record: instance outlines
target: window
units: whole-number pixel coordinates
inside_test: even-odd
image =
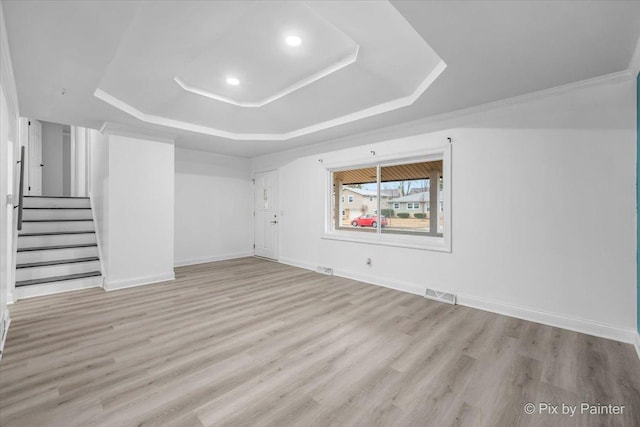
[[[341,198],[341,202],[344,203],[345,199],[343,195]]]
[[[450,147],[448,144],[422,157],[409,160],[389,160],[356,168],[333,168],[327,164],[331,187],[326,231],[323,238],[386,245],[450,251],[450,212],[448,212],[449,182],[449,171]],[[347,215],[339,216],[335,214],[344,210],[343,192],[351,188],[358,189],[358,193],[362,195],[362,190],[376,193],[364,197],[348,207]]]
[[[349,195],[348,198],[348,203],[353,203],[354,201],[354,197],[353,195]]]

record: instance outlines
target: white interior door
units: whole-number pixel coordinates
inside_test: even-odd
[[[25,193],[29,195],[33,195],[37,196],[42,195],[42,169],[43,165],[42,160],[42,126],[40,122],[36,120],[30,120],[28,124],[28,181]]]
[[[278,241],[279,217],[278,171],[269,171],[255,173],[254,211],[255,209],[254,228],[254,233],[255,255],[272,259],[278,259]]]

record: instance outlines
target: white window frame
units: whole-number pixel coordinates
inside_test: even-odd
[[[348,161],[324,162],[326,170],[325,228],[322,239],[354,242],[368,244],[399,247],[444,252],[451,252],[452,241],[451,206],[451,143],[440,144],[415,152],[384,156],[376,156],[375,160]],[[333,209],[333,173],[337,171],[372,167],[376,167],[379,177],[381,167],[432,161],[443,160],[443,183],[442,200],[444,208],[444,228],[441,236],[382,233],[380,223],[376,233],[364,233],[334,228]],[[378,206],[381,200],[378,196]]]
[[[394,201],[393,205],[393,209],[400,209],[400,203],[395,203]]]
[[[352,195],[348,195],[347,198],[347,203],[354,203],[355,201],[355,197]]]

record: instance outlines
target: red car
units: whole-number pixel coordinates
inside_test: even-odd
[[[352,220],[351,224],[354,228],[359,226],[364,227],[369,226],[375,228],[376,228],[378,223],[378,216],[371,214],[366,214]],[[385,216],[381,216],[380,219],[382,227],[388,225],[388,221]]]

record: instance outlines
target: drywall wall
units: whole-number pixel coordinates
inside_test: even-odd
[[[0,3],[0,199],[1,203],[0,208],[0,353],[4,344],[10,320],[9,312],[7,305],[14,279],[13,274],[14,250],[14,224],[13,205],[6,203],[8,195],[15,194],[15,181],[16,161],[18,157],[19,145],[17,123],[19,113],[17,95],[6,31],[3,8],[4,4]]]
[[[64,195],[63,182],[64,171],[63,146],[63,125],[56,123],[42,121],[42,161],[43,165],[42,172],[42,195],[49,196],[60,196]]]
[[[176,149],[175,158],[175,265],[186,265],[219,260],[252,255],[252,186],[249,160],[184,149]]]
[[[95,130],[90,130],[89,145],[90,143],[90,176],[89,193],[93,209],[93,213],[95,220],[95,226],[100,252],[101,263],[103,276],[108,276],[108,237],[108,196],[109,174],[109,137]]]
[[[253,170],[279,167],[281,180],[280,261],[309,268],[319,265],[331,267],[337,274],[421,294],[426,287],[458,293],[460,303],[629,342],[634,339],[636,326],[635,139],[635,82],[632,78],[616,76],[502,103],[458,117],[448,116],[440,122],[413,123],[398,131],[405,139],[395,139],[390,132],[383,132],[387,140],[380,142],[379,135],[371,134],[352,138],[365,145],[342,150],[301,155],[301,151],[253,159]],[[371,149],[381,156],[416,151],[429,144],[452,138],[452,253],[445,253],[322,239],[325,220],[326,171],[321,161],[368,161]],[[426,133],[406,137],[407,130],[431,129]],[[364,264],[371,257],[372,266]]]
[[[162,142],[134,137],[110,134],[108,138],[108,185],[106,247],[107,275],[105,285],[105,289],[113,289],[173,279],[174,243],[174,147],[173,142]]]
[[[70,132],[70,125],[63,125],[63,138],[62,153],[63,163],[62,167],[63,177],[63,190],[62,194],[65,196],[71,196],[71,155]]]

